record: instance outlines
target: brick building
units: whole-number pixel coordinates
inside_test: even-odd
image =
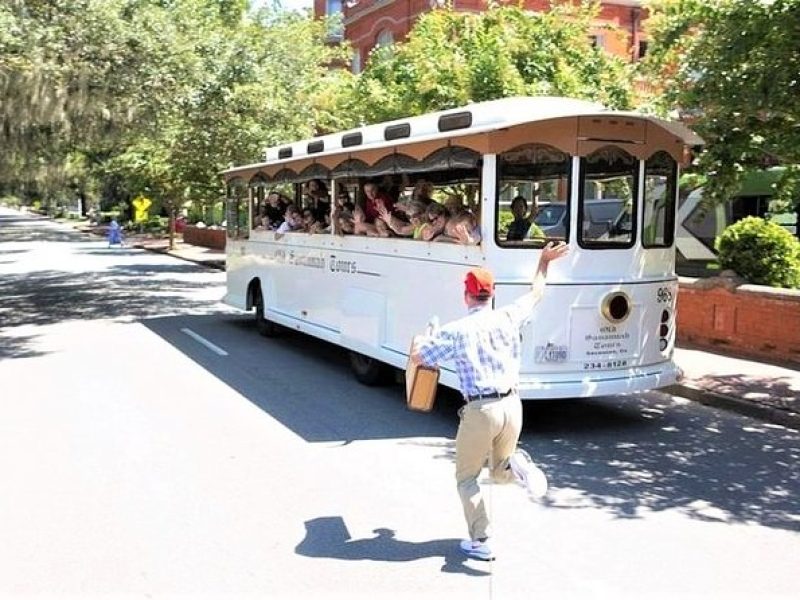
[[[403,40],[420,14],[444,5],[445,0],[314,0],[314,16],[342,14],[343,29],[331,32],[330,41],[348,40],[354,48],[353,70],[358,73],[363,67],[370,52],[374,47]],[[596,22],[596,29],[591,32],[593,41],[611,53],[636,61],[646,52],[646,43],[642,34],[642,22],[647,16],[641,0],[616,0],[601,3],[601,10]],[[487,0],[451,0],[455,10],[479,12],[486,9]],[[527,10],[542,11],[549,9],[550,0],[525,0]]]

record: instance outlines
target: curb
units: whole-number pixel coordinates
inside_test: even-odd
[[[138,249],[142,249],[151,252],[162,254],[166,254],[176,258],[210,268],[223,271],[225,270],[225,260],[204,260],[191,258],[177,253],[171,252],[166,248],[149,247],[142,244],[137,244],[133,243],[130,247]]]
[[[676,384],[659,389],[660,391],[691,400],[705,405],[731,411],[746,416],[800,431],[800,415],[771,407],[757,404],[740,398],[681,384]]]
[[[163,254],[167,254],[176,258],[190,262],[213,269],[225,271],[225,260],[210,260],[194,259],[177,253],[171,252],[166,248],[151,247],[141,243],[133,242],[126,246],[130,248],[140,249],[151,252]],[[90,228],[81,228],[75,227],[76,231],[88,236],[103,237],[97,234]]]

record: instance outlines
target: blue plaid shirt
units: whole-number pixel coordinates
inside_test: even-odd
[[[530,318],[535,302],[533,294],[528,293],[510,305],[494,310],[489,306],[472,308],[467,316],[447,324],[431,334],[421,337],[417,346],[417,354],[424,365],[433,366],[450,359],[454,359],[462,394],[468,396],[505,392],[518,386],[521,356],[521,327]]]

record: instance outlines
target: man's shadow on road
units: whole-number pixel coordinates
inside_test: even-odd
[[[466,558],[459,552],[457,539],[444,539],[421,542],[409,542],[396,539],[394,530],[386,528],[374,529],[375,537],[353,540],[341,516],[318,517],[305,522],[306,534],[304,539],[296,546],[295,551],[300,555],[317,558],[333,558],[343,560],[367,560],[393,562],[404,562],[435,557],[441,557],[445,560],[440,571],[448,573],[459,573],[476,576],[488,576],[489,572],[472,568],[466,564]]]

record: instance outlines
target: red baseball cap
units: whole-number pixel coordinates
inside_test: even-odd
[[[465,291],[472,296],[479,297],[489,297],[493,296],[494,290],[494,279],[492,274],[489,270],[482,268],[473,268],[467,274],[465,280]]]

